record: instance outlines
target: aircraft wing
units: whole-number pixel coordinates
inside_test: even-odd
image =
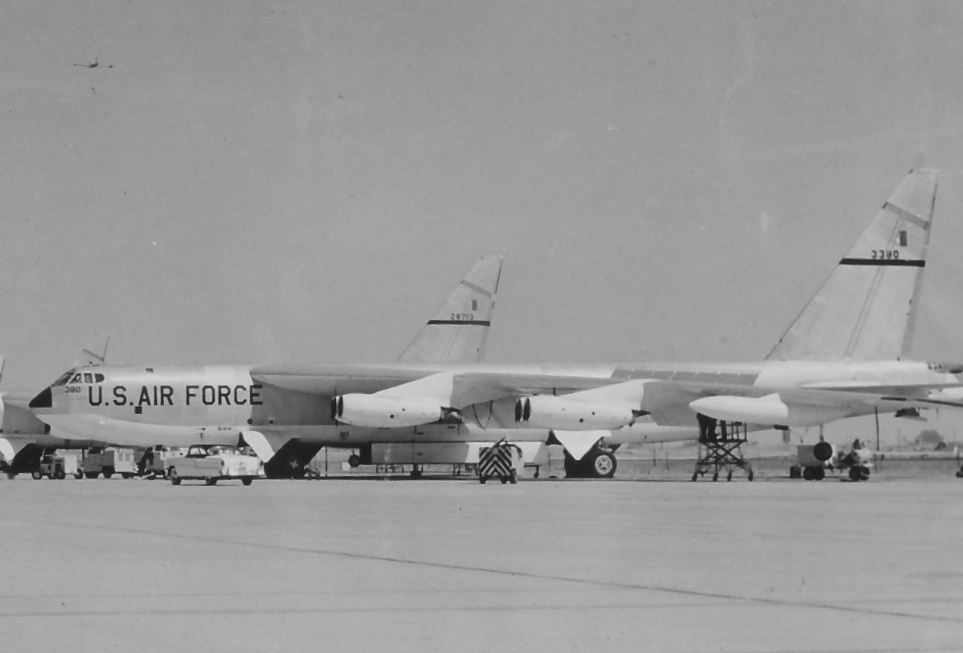
[[[288,390],[325,396],[332,396],[350,388],[354,392],[379,392],[393,387],[403,394],[413,394],[400,386],[418,382],[427,377],[444,374],[454,379],[450,406],[459,407],[511,396],[551,393],[563,394],[605,386],[624,381],[610,377],[500,372],[423,372],[416,368],[402,369],[396,367],[311,365],[274,365],[256,367],[250,371],[254,380]]]

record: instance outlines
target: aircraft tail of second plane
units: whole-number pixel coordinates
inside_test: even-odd
[[[920,169],[911,171],[883,205],[868,227],[837,265],[829,277],[795,320],[768,356],[766,360],[896,360],[905,355],[911,345],[932,222],[939,174],[936,170]]]
[[[477,362],[482,358],[487,342],[503,260],[501,256],[487,256],[480,259],[402,353],[398,362],[419,363],[451,362],[464,363]]]

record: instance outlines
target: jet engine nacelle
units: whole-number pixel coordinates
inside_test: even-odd
[[[628,405],[593,403],[569,399],[564,396],[539,395],[519,399],[516,403],[515,417],[517,422],[526,424],[531,427],[572,431],[617,429],[632,424],[638,414]]]
[[[384,397],[376,395],[355,393],[336,396],[332,401],[332,418],[337,422],[361,427],[376,428],[387,428],[410,427],[436,422],[445,417],[445,411],[434,402],[405,398]]]

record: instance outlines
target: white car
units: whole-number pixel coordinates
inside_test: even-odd
[[[173,485],[179,485],[181,481],[193,479],[204,480],[207,485],[213,485],[219,480],[241,480],[244,485],[250,485],[254,479],[263,475],[262,464],[258,457],[243,453],[235,447],[224,445],[207,445],[199,444],[189,446],[186,455],[171,457],[166,460],[166,469],[167,475]]]

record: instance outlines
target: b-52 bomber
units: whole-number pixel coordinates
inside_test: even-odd
[[[210,366],[101,366],[93,377],[87,368],[72,369],[29,402],[39,419],[64,432],[130,446],[246,443],[259,454],[271,476],[297,476],[322,446],[351,448],[353,465],[386,459],[411,464],[465,462],[473,446],[495,442],[562,444],[568,474],[609,478],[616,470],[615,450],[624,443],[695,439],[708,428],[739,426],[754,429],[809,427],[853,416],[963,402],[962,366],[902,360],[911,342],[936,196],[938,173],[917,169],[906,176],[763,362],[564,365],[481,364],[501,269],[500,257],[482,258],[394,364],[294,364]]]

